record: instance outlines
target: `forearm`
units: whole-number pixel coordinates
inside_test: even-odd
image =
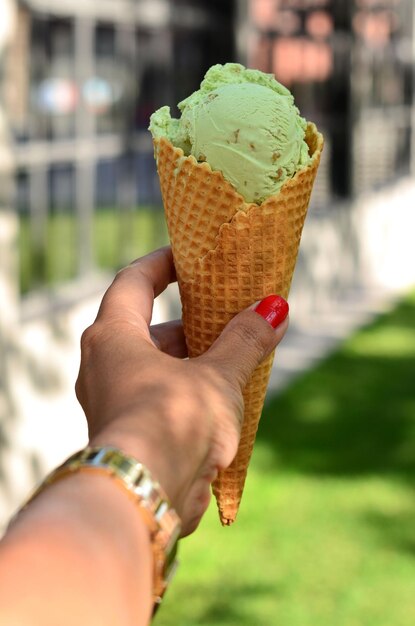
[[[70,626],[85,622],[90,626],[136,626],[148,624],[152,608],[152,556],[148,531],[135,504],[109,477],[82,471],[48,487],[19,515],[0,545],[0,624],[25,626]]]

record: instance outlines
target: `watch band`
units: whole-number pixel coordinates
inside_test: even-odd
[[[100,472],[109,474],[126,489],[129,496],[139,505],[138,509],[150,533],[154,564],[153,586],[154,614],[160,604],[167,587],[175,572],[178,564],[176,556],[181,527],[180,519],[175,511],[171,506],[168,498],[157,481],[153,479],[148,469],[134,458],[125,454],[117,448],[111,447],[88,447],[71,456],[48,476],[31,497],[27,504],[49,485],[75,472],[83,470]]]

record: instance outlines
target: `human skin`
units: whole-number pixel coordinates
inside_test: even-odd
[[[231,463],[237,449],[243,412],[242,390],[252,371],[276,346],[286,331],[287,318],[274,329],[267,311],[255,312],[252,307],[236,316],[208,352],[195,359],[188,359],[181,324],[175,322],[149,327],[154,300],[175,278],[170,248],[163,248],[133,263],[119,273],[103,298],[96,321],[84,332],[81,343],[81,363],[76,391],[88,422],[90,445],[115,445],[145,464],[164,489],[183,522],[183,536],[195,530],[209,503],[211,483],[218,471]],[[105,476],[80,472],[48,487],[17,517],[0,543],[0,623],[10,626],[72,626],[87,622],[89,626],[137,626],[148,624],[152,609],[152,555],[148,532],[135,505],[119,486]]]

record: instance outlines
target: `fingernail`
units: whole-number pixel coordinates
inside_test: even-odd
[[[278,295],[270,295],[259,302],[253,310],[260,315],[275,329],[285,320],[288,315],[289,309],[289,305],[285,299]]]

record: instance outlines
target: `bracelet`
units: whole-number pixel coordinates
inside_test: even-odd
[[[31,502],[34,498],[48,486],[61,479],[78,471],[85,470],[109,474],[121,485],[125,488],[127,493],[136,503],[143,520],[149,530],[154,560],[153,585],[154,615],[177,568],[178,562],[176,556],[181,527],[181,523],[177,514],[170,504],[168,498],[158,483],[152,477],[148,469],[132,457],[113,447],[88,447],[71,456],[48,476],[29,499],[25,506]]]

